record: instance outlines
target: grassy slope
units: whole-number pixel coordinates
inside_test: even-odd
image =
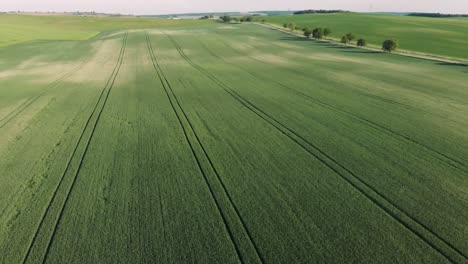
[[[220,25],[169,31],[171,38],[156,30],[151,30],[150,40],[160,67],[153,68],[143,32],[130,33],[122,65],[106,104],[97,100],[116,63],[123,35],[113,35],[85,68],[77,72],[75,82],[65,81],[45,94],[0,130],[4,136],[0,142],[1,174],[0,210],[6,209],[0,218],[0,262],[20,262],[33,238],[53,191],[62,175],[66,178],[35,240],[29,261],[42,258],[50,242],[47,260],[51,262],[168,262],[187,261],[235,263],[239,255],[247,262],[359,261],[364,262],[404,261],[441,263],[447,260],[434,247],[456,261],[461,259],[446,243],[431,235],[431,231],[466,255],[467,183],[467,165],[462,158],[468,155],[466,91],[466,68],[384,54],[378,54],[306,41],[253,25],[228,26]],[[45,87],[26,82],[23,75],[0,79],[16,86],[15,92],[1,84],[0,93],[14,106],[24,101],[28,94],[37,94]],[[42,50],[42,59],[51,56],[51,65],[68,59],[53,51],[68,41],[17,45],[3,50]],[[89,115],[92,124],[97,123],[96,130],[86,129],[69,172],[62,174]],[[77,51],[76,57],[85,58],[95,40],[80,43],[89,49],[77,49],[69,43],[62,48]],[[103,112],[100,119],[90,113],[96,103]],[[0,113],[7,113],[13,106],[0,105]],[[163,87],[157,73],[164,74],[168,81]],[[46,76],[26,74],[33,82]],[[91,134],[89,149],[81,160]],[[231,89],[242,97],[230,94],[225,89]],[[357,177],[375,190],[370,191]],[[81,170],[74,174],[82,159]],[[421,231],[422,240],[413,230]],[[391,208],[389,215],[381,208]],[[1,73],[10,67],[4,64]]]
[[[208,20],[174,20],[151,18],[128,18],[106,17],[89,17],[67,16],[44,16],[20,15],[0,14],[0,47],[22,42],[34,40],[83,40],[91,37],[102,31],[121,29],[135,29],[159,27],[172,27],[207,24],[212,22]]]
[[[280,25],[291,22],[296,22],[299,27],[327,27],[331,28],[333,32],[331,37],[338,39],[343,35],[349,32],[353,33],[359,38],[365,38],[371,44],[380,46],[384,39],[395,38],[400,42],[401,49],[444,56],[468,59],[468,50],[465,45],[468,41],[468,35],[464,32],[468,32],[468,20],[456,18],[434,18],[412,17],[387,15],[377,14],[379,15],[350,13],[348,14],[330,14],[308,15],[275,16],[265,17],[266,21]]]

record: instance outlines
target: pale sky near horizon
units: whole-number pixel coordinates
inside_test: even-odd
[[[110,13],[135,14],[165,14],[180,13],[246,11],[273,10],[330,9],[337,9],[362,12],[418,12],[463,13],[468,14],[468,0],[328,0],[324,1],[302,0],[287,0],[283,1],[265,0],[236,0],[232,1],[208,0],[96,0],[1,0],[0,11],[17,11],[17,10],[29,12],[38,11],[42,12],[51,11],[59,12],[84,11],[92,11]]]

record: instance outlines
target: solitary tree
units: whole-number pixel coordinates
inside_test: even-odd
[[[397,49],[398,45],[398,42],[395,40],[391,39],[389,40],[385,40],[383,43],[382,48],[384,52],[391,52]]]
[[[261,23],[265,23],[266,21],[267,20],[263,19],[262,18]]]
[[[357,42],[357,46],[359,46],[363,47],[367,45],[367,41],[365,39],[361,38],[362,39],[358,39]]]
[[[248,16],[247,18],[246,16],[246,22],[252,22],[253,21],[253,17],[252,16]]]
[[[323,31],[324,36],[326,37],[330,35],[332,33],[330,29],[328,28],[324,28]]]
[[[311,38],[310,37],[312,34],[312,30],[308,28],[304,28],[303,32],[304,30],[304,36],[306,36],[307,38]]]
[[[288,24],[286,23],[284,23],[283,26],[284,28],[288,28]]]
[[[292,23],[289,23],[288,27],[291,31],[295,29],[296,28],[296,24],[294,22],[290,22]]]
[[[342,36],[342,37],[340,42],[344,44],[348,44],[349,42],[349,40],[347,36],[346,35]]]
[[[348,33],[345,35],[348,40],[348,42],[350,42],[354,40],[355,39],[355,35],[351,33]]]
[[[322,28],[315,28],[312,33],[313,37],[317,39],[322,39],[324,36],[324,32]]]

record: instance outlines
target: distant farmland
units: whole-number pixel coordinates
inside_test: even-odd
[[[338,39],[345,34],[350,32],[355,34],[359,38],[364,38],[368,40],[370,44],[381,46],[384,39],[395,38],[400,42],[401,48],[406,50],[451,57],[468,59],[468,48],[466,44],[468,41],[468,20],[464,18],[432,18],[377,14],[339,13],[337,14],[321,14],[299,15],[271,16],[261,18],[271,23],[282,25],[285,23],[295,22],[299,28],[308,27],[329,27],[332,31],[331,37]]]
[[[345,263],[466,263],[468,254],[468,101],[467,67],[309,41],[253,24],[207,24],[164,27],[165,23],[150,29],[106,30],[84,41],[34,41],[0,48],[0,263]]]
[[[175,27],[201,25],[213,23],[212,21],[204,20],[174,20],[153,18],[133,17],[107,17],[85,16],[59,15],[50,16],[40,15],[28,15],[0,14],[0,47],[19,43],[27,41],[48,40],[85,40],[96,35],[102,31],[130,29],[138,29],[160,27]]]

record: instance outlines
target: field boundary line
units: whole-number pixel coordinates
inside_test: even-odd
[[[72,153],[68,161],[64,171],[57,185],[39,224],[39,225],[24,257],[22,263],[26,263],[30,255],[44,223],[46,217],[49,213],[52,206],[60,189],[63,185],[67,174],[71,167],[74,159],[79,147],[84,139],[84,135],[91,125],[91,122],[97,110],[100,103],[103,102],[102,106],[99,112],[86,144],[77,169],[74,176],[70,187],[67,193],[59,214],[51,237],[42,261],[44,263],[47,257],[52,241],[54,237],[60,220],[63,214],[64,209],[81,167],[84,157],[85,156],[92,138],[98,122],[106,103],[109,96],[110,91],[112,88],[123,60],[123,55],[125,51],[126,42],[127,35],[125,35],[117,63],[106,84],[103,88],[94,107],[85,124],[79,137]]]
[[[231,65],[240,69],[255,78],[272,83],[279,87],[289,90],[307,99],[324,108],[327,108],[358,121],[363,124],[400,141],[401,142],[410,142],[431,153],[432,151],[432,156],[460,171],[464,173],[468,173],[468,165],[450,156],[432,148],[409,137],[384,126],[353,113],[317,99],[312,96],[300,91],[267,77],[256,74],[246,69],[242,66],[228,61],[225,58],[218,55],[209,49],[201,40],[197,39],[206,50],[214,57],[221,60],[227,64]],[[462,168],[458,167],[462,165]]]
[[[391,202],[388,198],[380,193],[361,178],[346,168],[320,149],[286,126],[259,108],[236,92],[202,67],[196,64],[185,54],[180,55],[191,65],[203,73],[236,100],[297,144],[307,152],[316,158],[339,176],[386,213],[388,215],[405,227],[428,245],[450,261],[455,262],[461,262],[468,258],[465,254],[416,219],[412,217],[395,204]],[[457,257],[454,257],[444,250],[451,251]],[[183,49],[178,51],[183,53]]]
[[[202,163],[205,163],[198,156],[193,144],[198,144],[203,153],[203,155],[208,162],[207,166],[214,174],[218,182],[220,183],[222,191],[227,198],[230,205],[234,211],[236,216],[240,222],[244,232],[246,233],[248,240],[252,245],[256,255],[261,263],[265,263],[263,256],[260,254],[257,246],[253,240],[250,232],[247,228],[242,217],[241,217],[238,209],[235,205],[226,187],[207,152],[200,139],[196,133],[194,128],[168,80],[158,62],[153,50],[149,36],[147,36],[150,53],[154,56],[153,61],[156,71],[159,70],[158,75],[171,105],[179,121],[179,123],[184,133],[185,138],[197,163],[198,167],[204,178],[204,180],[209,190],[213,200],[223,220],[226,229],[235,248],[240,261],[245,264],[244,258],[238,246],[235,237],[225,214],[222,209],[219,199],[215,193],[213,185],[209,179]],[[192,143],[187,130],[191,131],[197,142]],[[175,104],[177,104],[182,114],[180,115],[179,114],[176,109]],[[183,114],[184,119],[188,125],[186,129],[182,119]],[[175,103],[172,100],[170,95],[171,93],[174,98]]]
[[[431,61],[442,62],[464,66],[468,66],[468,60],[463,59],[459,58],[455,58],[438,55],[421,53],[413,51],[405,50],[398,50],[393,52],[390,54],[396,55]],[[333,39],[328,39],[316,40],[307,38],[296,31],[290,31],[285,30],[279,26],[269,23],[264,24],[255,22],[251,24],[262,26],[287,34],[307,40],[312,41],[317,41],[329,43],[339,46],[347,47],[371,51],[377,51],[383,53],[382,49],[375,47],[363,47],[343,44]]]
[[[56,87],[63,81],[67,79],[80,70],[88,63],[90,62],[92,58],[96,55],[98,51],[102,46],[104,40],[100,40],[100,42],[98,46],[94,48],[94,50],[87,56],[85,58],[79,65],[59,78],[45,86],[36,96],[31,96],[9,113],[0,119],[0,124],[1,122],[0,128],[2,128],[8,124],[12,120],[20,114],[36,101],[50,90]]]

